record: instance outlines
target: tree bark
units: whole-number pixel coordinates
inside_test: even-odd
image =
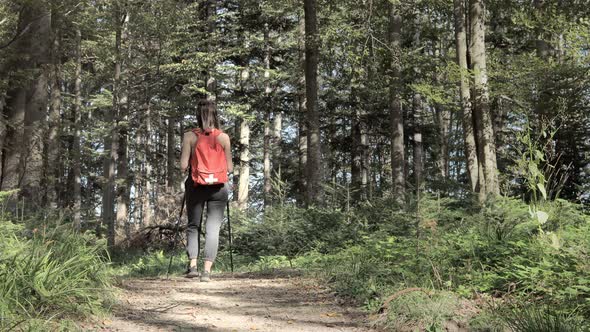
[[[361,125],[359,108],[359,104],[357,100],[357,94],[358,94],[355,81],[354,80],[350,82],[351,88],[350,103],[353,109],[351,116],[351,135],[350,139],[351,145],[351,175],[352,197],[357,201],[361,199],[362,193],[362,157],[361,134]]]
[[[298,152],[299,170],[298,193],[298,202],[301,206],[306,200],[306,196],[307,180],[306,176],[307,162],[307,117],[306,112],[307,104],[305,85],[305,23],[304,18],[300,18],[299,28],[298,51],[299,70],[298,89]]]
[[[22,173],[22,169],[20,166],[20,157],[23,150],[24,123],[27,98],[27,83],[22,80],[11,80],[8,85],[10,88],[7,92],[5,103],[3,116],[6,121],[6,128],[3,137],[2,154],[3,160],[2,169],[1,190],[6,191],[18,189],[21,183]],[[24,55],[28,55],[30,51],[30,37],[31,31],[20,36],[11,46],[19,53]],[[39,12],[30,7],[24,9],[19,15],[19,22],[18,31],[22,31],[31,24],[33,19]],[[32,65],[30,57],[15,57],[15,59],[10,59],[7,65],[12,67],[14,71],[20,72],[31,68]]]
[[[1,162],[3,160],[4,144],[6,137],[7,128],[6,123],[6,116],[4,112],[5,110],[5,98],[4,94],[1,94],[0,97],[0,160]],[[0,187],[1,186],[2,172],[2,166],[0,161]],[[1,75],[5,74],[1,71],[0,72],[0,76]]]
[[[129,221],[128,215],[129,215],[128,211],[130,202],[130,191],[128,175],[128,129],[127,127],[128,115],[124,113],[122,117],[124,122],[120,127],[118,141],[119,139],[117,170],[117,198],[116,221],[116,236],[115,240],[118,241],[122,238],[122,229],[127,229],[127,225]],[[121,107],[122,112],[127,113],[126,107]]]
[[[129,217],[130,193],[128,145],[129,119],[129,80],[127,79],[125,85],[119,83],[118,96],[119,119],[123,121],[119,124],[118,137],[119,144],[118,148],[117,165],[117,202],[116,217],[115,242],[119,242],[122,238],[122,234],[129,234],[128,229]],[[125,13],[122,28],[122,42],[128,41],[128,30],[129,14]],[[124,57],[129,58],[129,53]],[[122,58],[119,62],[123,62]]]
[[[451,112],[445,107],[441,105],[436,105],[434,108],[438,133],[438,148],[436,161],[436,165],[440,179],[448,179],[449,175],[449,137],[451,122]]]
[[[396,5],[390,3],[389,32],[389,41],[392,52],[390,62],[391,69],[391,74],[389,86],[389,105],[391,132],[391,157],[392,179],[392,194],[395,200],[401,204],[405,201],[405,155],[404,132],[403,114],[401,100],[401,38],[402,18],[399,13]]]
[[[482,139],[480,140],[482,144],[481,148],[483,152],[483,173],[485,180],[485,188],[484,192],[486,197],[490,194],[499,194],[499,188],[497,174],[497,170],[496,151],[492,119],[489,102],[488,80],[486,62],[485,35],[485,9],[483,0],[470,0],[470,27],[471,37],[470,52],[474,77],[474,87],[473,94],[474,110],[481,122],[481,131]]]
[[[175,130],[176,120],[173,116],[169,116],[167,120],[167,156],[166,179],[166,185],[168,193],[173,193],[177,178],[175,169],[175,165],[178,159],[176,156],[176,139]]]
[[[369,198],[370,188],[370,156],[369,152],[370,147],[369,143],[368,132],[367,114],[366,110],[361,110],[360,114],[359,125],[360,146],[359,147],[361,166],[360,190],[361,195],[360,196],[361,200],[365,201]],[[369,107],[369,104],[365,104],[362,108]]]
[[[217,0],[207,0],[206,6],[208,27],[208,53],[210,58],[214,58],[216,49],[216,38],[215,34],[216,26],[216,22]],[[209,101],[216,102],[217,98],[217,82],[215,74],[215,63],[212,63],[209,67],[207,71],[206,87],[207,93],[207,100]]]
[[[308,181],[307,190],[307,205],[321,205],[323,201],[323,192],[321,187],[323,176],[323,171],[321,161],[321,145],[320,120],[318,108],[318,81],[317,83],[319,52],[319,40],[317,16],[317,0],[304,0],[306,48],[305,57],[306,96],[307,104],[308,144],[307,177]]]
[[[414,122],[413,141],[413,155],[414,175],[414,179],[417,195],[419,195],[422,189],[423,179],[423,171],[424,167],[423,154],[422,127],[422,115],[423,111],[422,98],[419,93],[415,92],[413,98],[413,118]]]
[[[152,181],[152,160],[151,156],[152,142],[152,137],[151,132],[152,128],[151,99],[148,88],[147,93],[147,103],[145,117],[145,130],[143,142],[144,144],[144,151],[143,162],[145,174],[142,196],[142,222],[144,227],[151,226],[153,213],[151,207]]]
[[[250,129],[249,124],[245,118],[240,121],[240,132],[239,141],[241,149],[240,155],[239,166],[240,171],[238,185],[238,208],[243,211],[247,209],[249,193],[250,159]]]
[[[21,86],[9,91],[8,90],[7,107],[7,122],[8,126],[5,141],[3,154],[4,160],[2,175],[2,182],[1,191],[7,191],[19,188],[23,174],[20,164],[20,157],[23,146],[24,124],[26,104],[27,95],[25,86]]]
[[[467,34],[466,15],[465,0],[454,0],[455,38],[457,58],[457,62],[460,72],[460,95],[461,115],[463,130],[464,150],[470,187],[473,192],[476,192],[478,188],[478,159],[476,143],[476,133],[474,125],[474,120],[472,112],[470,84],[467,57],[468,52],[467,47]]]
[[[282,135],[282,114],[280,110],[274,111],[273,122],[273,126],[272,145],[271,143],[272,151],[272,169],[274,173],[280,175],[281,171],[281,157],[282,149],[281,151]]]
[[[129,184],[129,135],[129,104],[127,92],[127,86],[125,86],[125,91],[120,90],[119,109],[119,116],[123,121],[119,124],[118,140],[119,142],[117,160],[117,210],[115,236],[115,242],[118,243],[123,239],[123,234],[127,234],[126,230],[129,222],[129,208],[131,191]]]
[[[30,83],[27,93],[27,100],[25,112],[22,152],[20,158],[20,168],[23,172],[21,185],[21,195],[31,201],[32,205],[39,207],[42,197],[42,190],[39,190],[43,173],[43,163],[44,139],[43,130],[47,114],[48,92],[48,72],[51,59],[50,53],[51,15],[49,8],[40,5],[32,9],[34,17],[31,23],[29,53],[31,60],[31,67],[37,75]]]
[[[74,80],[74,99],[72,112],[73,126],[73,144],[71,161],[72,159],[72,171],[74,179],[73,186],[71,189],[73,201],[73,206],[72,204],[74,226],[77,230],[81,230],[81,207],[82,203],[81,196],[81,120],[81,108],[82,104],[81,99],[81,87],[82,81],[81,76],[82,72],[81,57],[81,31],[79,27],[76,27],[75,67]]]
[[[422,120],[424,111],[423,110],[424,106],[422,101],[422,97],[420,93],[414,90],[412,104],[413,102],[413,160],[414,180],[416,195],[418,198],[418,204],[423,187],[424,154],[422,136]],[[421,48],[422,20],[421,14],[418,14],[415,20],[415,29],[413,39],[413,45],[415,49]],[[421,77],[421,69],[416,65],[413,69],[413,73],[415,77],[415,82],[419,82],[419,78]]]
[[[267,207],[271,205],[271,191],[272,187],[271,182],[271,166],[270,155],[271,143],[270,114],[270,110],[265,110],[264,118],[263,157],[263,173],[264,181],[263,186],[264,206]]]
[[[45,167],[43,168],[46,173],[44,177],[45,196],[46,200],[45,204],[53,208],[57,208],[57,202],[59,195],[60,163],[59,154],[61,124],[61,83],[62,79],[60,58],[61,54],[60,39],[60,33],[54,19],[52,30],[52,39],[53,43],[51,51],[51,59],[52,57],[50,80],[50,103],[46,142],[46,150]]]
[[[549,43],[547,42],[545,34],[542,26],[538,26],[535,31],[537,35],[536,37],[535,44],[538,57],[542,59],[546,59],[550,57],[553,52]],[[545,0],[533,0],[533,5],[538,15],[541,16],[543,15],[545,4]]]
[[[269,36],[269,27],[268,23],[265,23],[264,30],[264,64],[265,68],[264,77],[264,86],[265,90],[264,95],[265,99],[264,120],[264,133],[263,156],[263,171],[264,181],[263,188],[264,204],[265,208],[271,205],[271,192],[272,188],[271,181],[272,174],[271,173],[271,129],[272,97],[272,91],[270,83],[270,64],[271,54]]]
[[[238,140],[238,155],[239,159],[236,165],[234,173],[234,200],[236,201],[238,209],[242,211],[246,210],[248,206],[249,192],[250,162],[250,125],[246,116],[236,119],[236,136]],[[246,56],[242,56],[238,59],[240,68],[240,72],[236,75],[239,103],[246,97],[246,85],[249,75],[249,70]],[[243,35],[239,35],[240,43],[243,43]]]
[[[115,193],[115,183],[116,173],[119,151],[119,130],[120,103],[121,65],[122,61],[121,50],[123,27],[123,20],[127,15],[121,12],[119,7],[116,4],[113,16],[115,27],[115,49],[114,47],[115,58],[113,84],[113,93],[112,108],[107,117],[107,122],[110,126],[109,138],[104,141],[110,143],[110,147],[105,157],[105,178],[106,182],[103,197],[103,223],[107,225],[107,244],[110,249],[116,244],[117,232],[118,231],[117,220],[114,215]]]

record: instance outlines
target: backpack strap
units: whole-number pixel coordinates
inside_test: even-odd
[[[223,134],[223,131],[219,129],[213,129],[211,132],[212,136],[215,137],[219,136],[222,132]]]
[[[201,129],[199,128],[195,128],[191,130],[194,134],[198,137],[203,133]]]
[[[199,128],[196,128],[191,131],[197,135],[197,137],[198,137],[202,135],[216,137],[220,135],[223,131],[219,129],[215,128],[208,128],[204,130],[203,130]]]

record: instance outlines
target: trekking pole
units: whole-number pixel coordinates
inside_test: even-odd
[[[228,225],[229,241],[230,261],[231,272],[233,275],[234,269],[233,261],[232,244],[232,234],[231,230],[230,213],[230,203],[228,199],[227,204],[227,211]]]
[[[182,205],[181,206],[180,213],[175,229],[175,234],[173,242],[172,250],[172,254],[171,254],[167,271],[166,278],[168,281],[171,267],[174,256],[174,249],[175,249],[178,238],[179,232],[179,226],[181,222],[186,198],[186,189],[183,195]]]

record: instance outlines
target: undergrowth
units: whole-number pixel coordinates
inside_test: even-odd
[[[388,297],[405,289],[420,288],[432,295],[426,297],[416,294],[396,298],[389,306],[387,324],[395,330],[403,330],[402,326],[435,331],[455,321],[478,331],[500,331],[506,328],[526,325],[526,321],[535,321],[530,311],[519,311],[514,308],[546,308],[544,312],[553,312],[547,320],[536,320],[538,324],[548,325],[547,331],[559,324],[559,331],[584,331],[590,318],[590,217],[577,205],[561,200],[545,202],[540,207],[548,216],[541,222],[525,203],[515,199],[501,197],[479,208],[463,201],[426,197],[421,203],[420,220],[416,220],[415,211],[403,212],[387,201],[373,201],[370,206],[361,206],[352,211],[335,213],[330,216],[329,242],[318,240],[321,236],[300,239],[300,247],[311,249],[297,255],[290,246],[281,246],[281,239],[297,236],[274,231],[281,224],[273,220],[260,221],[253,228],[242,225],[236,241],[239,246],[248,246],[252,240],[256,249],[271,244],[274,256],[257,256],[258,263],[248,265],[248,269],[300,268],[326,280],[342,296],[356,300],[371,312],[379,312]],[[311,222],[321,223],[329,213],[314,212],[315,219],[309,219],[309,212],[290,208],[291,223],[289,229],[321,230]],[[458,306],[459,317],[437,310],[440,300],[453,293],[445,308],[456,305],[464,299],[477,308]],[[512,307],[512,314],[506,314],[505,307]],[[531,329],[522,328],[518,331],[533,331],[537,326]],[[255,240],[254,233],[262,236]]]
[[[537,206],[548,216],[541,223],[525,202],[501,197],[478,208],[470,202],[443,198],[426,197],[420,202],[421,210],[417,220],[415,211],[403,211],[387,200],[375,200],[346,211],[319,209],[306,210],[290,206],[271,208],[262,220],[253,219],[237,214],[234,236],[234,263],[236,272],[270,272],[280,269],[298,269],[325,280],[339,295],[357,301],[369,311],[378,314],[383,325],[398,331],[409,330],[441,331],[453,324],[479,331],[504,331],[509,328],[515,331],[585,331],[590,317],[590,217],[578,205],[558,200]],[[170,253],[161,249],[142,254],[130,254],[117,261],[117,273],[122,276],[162,276],[166,274]],[[219,272],[229,272],[229,254],[225,245],[227,234],[222,234],[221,248],[214,269]],[[171,273],[178,275],[185,271],[187,259],[183,249],[177,249]],[[535,318],[539,312],[545,313],[545,321]],[[416,292],[403,293],[409,289],[420,289]],[[401,292],[405,295],[391,297]]]
[[[110,274],[108,265],[109,261],[105,243],[97,240],[93,235],[77,234],[69,225],[46,221],[41,225],[32,225],[16,224],[4,217],[0,221],[0,330],[71,330],[75,325],[72,320],[85,318],[102,313],[111,300]]]

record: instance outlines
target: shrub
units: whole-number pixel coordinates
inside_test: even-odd
[[[290,205],[267,209],[262,220],[242,220],[234,233],[234,243],[236,251],[244,255],[257,258],[263,256],[274,256],[279,255],[291,258],[313,250],[324,252],[342,248],[360,239],[359,235],[366,227],[350,213],[325,209],[303,209]]]
[[[512,306],[500,312],[507,326],[514,332],[580,332],[584,330],[584,323],[580,318],[570,314],[561,313],[549,307],[528,304],[523,306]]]
[[[448,292],[433,292],[433,294],[428,294],[419,291],[417,292],[410,292],[398,297],[389,304],[388,316],[389,320],[388,326],[392,327],[394,331],[413,331],[417,330],[424,331],[446,331],[444,324],[456,318],[456,312],[460,306],[460,300],[455,294]]]
[[[95,242],[94,237],[75,233],[68,225],[55,225],[26,232],[23,227],[6,220],[0,220],[0,318],[0,330],[15,328],[24,329],[58,319],[85,316],[101,312],[103,306],[110,298],[110,277],[105,243],[101,241]]]
[[[438,202],[429,197],[422,203],[421,224],[416,226],[414,213],[401,212],[394,208],[390,212],[381,210],[372,215],[398,216],[400,221],[413,223],[414,229],[421,228],[418,234],[388,223],[396,221],[387,220],[378,228],[339,250],[335,249],[327,255],[318,250],[307,253],[304,260],[296,259],[297,264],[325,278],[339,294],[353,298],[365,304],[368,309],[378,308],[389,295],[405,288],[418,287],[448,291],[470,298],[475,293],[487,293],[496,297],[512,298],[524,304],[533,299],[563,313],[574,311],[587,320],[590,316],[590,256],[590,219],[579,206],[562,201],[547,202],[538,207],[548,214],[548,220],[542,224],[530,214],[528,205],[518,200],[500,197],[480,209],[464,207],[448,199]],[[480,319],[480,330],[494,330],[483,326]],[[372,214],[362,212],[366,217]],[[406,317],[413,317],[409,311]]]

